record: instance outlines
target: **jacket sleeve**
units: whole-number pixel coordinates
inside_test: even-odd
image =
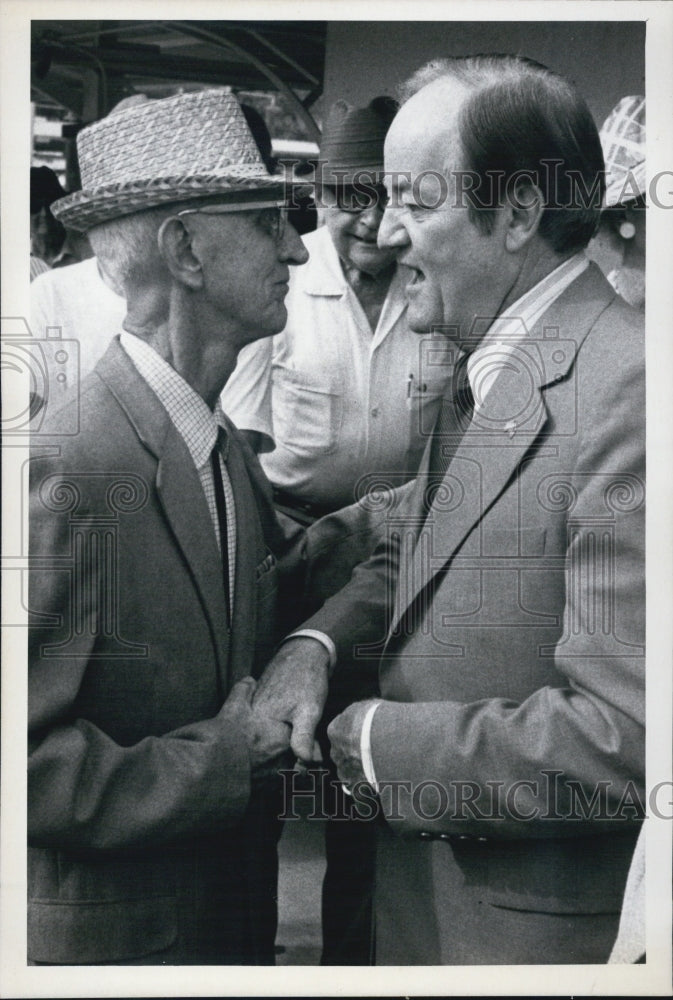
[[[96,618],[95,594],[101,592],[100,563],[93,558],[79,561],[77,596],[66,568],[74,560],[67,516],[55,509],[65,494],[56,492],[49,510],[40,495],[39,483],[57,467],[51,459],[38,458],[31,461],[30,526],[30,561],[29,698],[28,829],[30,845],[77,849],[109,850],[147,847],[213,832],[236,823],[246,810],[250,791],[249,754],[240,721],[226,702],[214,716],[159,735],[148,735],[131,745],[123,745],[86,718],[78,717],[77,698],[88,671],[110,674],[109,696],[119,698],[119,712],[131,711],[133,693],[115,688],[116,660],[101,654],[101,624]],[[67,650],[54,649],[54,631],[67,622],[75,622]]]
[[[320,608],[301,626],[327,633],[335,644],[338,665],[379,656],[386,638],[394,604],[395,589],[403,540],[395,525],[398,519],[402,524],[407,506],[413,502],[416,479],[377,498],[365,497],[357,503],[320,519],[307,530],[305,548],[306,571],[305,584],[305,604],[308,609]]]

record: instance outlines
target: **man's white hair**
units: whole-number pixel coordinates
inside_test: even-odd
[[[104,271],[118,287],[124,289],[131,276],[137,281],[145,274],[151,273],[161,263],[157,237],[161,225],[165,218],[176,213],[175,205],[154,208],[114,219],[96,226],[88,233],[90,244]]]
[[[397,94],[400,104],[404,103],[427,85],[440,78],[451,75],[453,67],[451,59],[439,58],[430,61],[419,68],[397,87]]]

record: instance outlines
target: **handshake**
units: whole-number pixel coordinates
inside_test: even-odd
[[[262,779],[295,757],[306,764],[321,761],[321,753],[315,738],[315,731],[324,709],[328,688],[329,655],[324,645],[315,639],[301,636],[287,641],[280,648],[257,683],[251,678],[245,678],[234,686],[222,710],[226,714],[234,713],[237,722],[247,734],[253,778]],[[340,779],[349,785],[364,779],[360,750],[360,736],[363,720],[371,701],[354,703],[333,720],[328,729],[332,757],[337,766]]]

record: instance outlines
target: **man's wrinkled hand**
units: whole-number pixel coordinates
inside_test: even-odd
[[[234,685],[223,709],[231,713],[245,734],[249,753],[252,773],[254,778],[262,778],[276,772],[280,766],[289,765],[290,728],[287,724],[252,710],[252,702],[257,682],[251,677],[246,677]]]
[[[330,752],[332,759],[336,765],[339,778],[348,789],[367,780],[363,767],[361,749],[361,735],[365,718],[372,705],[377,703],[380,699],[370,699],[365,701],[355,702],[339,715],[335,717],[328,727],[327,733],[330,741]]]
[[[254,711],[291,726],[291,747],[293,752],[301,761],[308,762],[320,760],[320,752],[315,737],[315,731],[322,714],[327,695],[329,655],[323,644],[310,637],[299,637],[285,642],[268,665],[258,683],[253,702]]]

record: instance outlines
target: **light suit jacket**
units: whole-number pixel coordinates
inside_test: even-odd
[[[489,961],[490,945],[472,918],[493,906],[514,917],[504,934],[519,938],[516,961],[606,961],[610,942],[585,958],[555,953],[549,944],[549,922],[534,914],[606,915],[618,913],[637,826],[644,776],[644,343],[640,317],[618,298],[594,265],[563,293],[510,357],[461,442],[429,512],[426,500],[428,450],[414,487],[379,520],[387,539],[354,574],[350,583],[306,623],[334,638],[341,661],[378,662],[382,703],[374,717],[371,742],[384,815],[377,872],[377,962],[448,963]],[[354,547],[362,546],[362,519],[355,519]]]
[[[29,716],[29,958],[43,962],[73,963],[129,960],[171,947],[179,931],[195,950],[211,950],[225,961],[253,961],[272,950],[275,922],[277,808],[266,825],[262,795],[252,794],[246,739],[224,702],[233,683],[247,674],[259,675],[276,642],[277,563],[285,544],[273,513],[270,490],[254,455],[231,424],[227,462],[235,497],[237,524],[235,593],[232,630],[227,629],[221,564],[209,509],[187,448],[159,401],[115,340],[65,411],[49,415],[34,444],[31,462]],[[79,407],[79,433],[69,436],[75,407]]]

